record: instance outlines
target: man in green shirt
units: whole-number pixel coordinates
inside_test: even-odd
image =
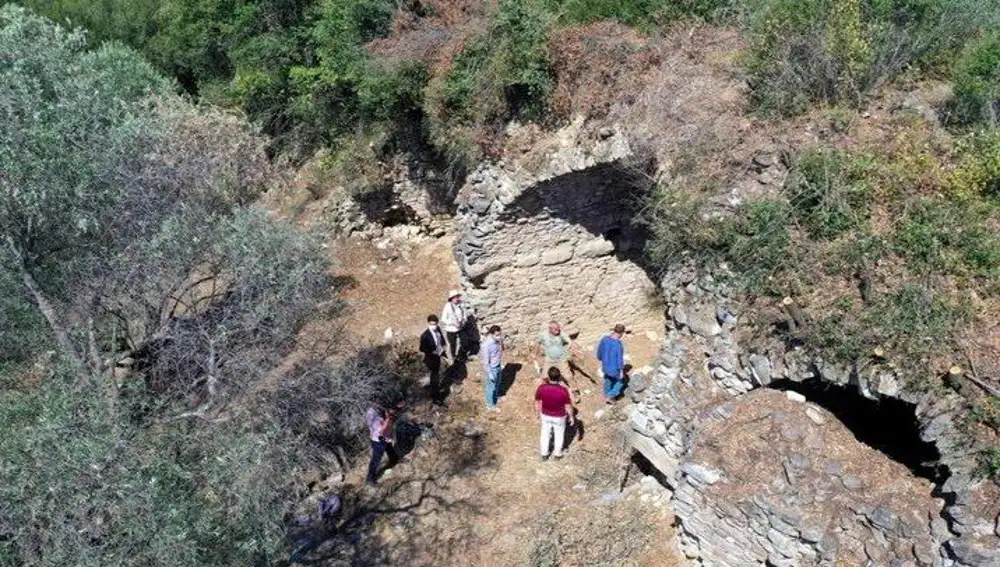
[[[582,353],[579,346],[567,336],[562,333],[558,322],[552,321],[549,325],[548,330],[541,333],[536,347],[536,369],[538,370],[540,379],[545,376],[551,366],[559,369],[568,386],[571,379],[575,380],[578,366],[573,363],[573,355]]]

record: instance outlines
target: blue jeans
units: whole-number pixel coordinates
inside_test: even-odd
[[[394,447],[390,442],[384,441],[371,441],[372,450],[372,454],[368,469],[366,481],[374,485],[377,479],[379,466],[384,454],[389,456],[389,468],[398,463],[399,459]]]
[[[603,388],[604,396],[610,399],[616,399],[621,393],[623,386],[623,381],[621,377],[615,376],[610,376],[605,373],[603,381]]]
[[[501,370],[500,365],[495,367],[490,367],[486,369],[486,377],[484,381],[485,389],[485,400],[488,408],[492,408],[496,406],[500,382]]]

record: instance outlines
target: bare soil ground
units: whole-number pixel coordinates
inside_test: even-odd
[[[433,432],[419,437],[403,462],[385,475],[376,489],[362,489],[367,454],[349,472],[344,491],[346,516],[344,535],[331,539],[309,557],[313,565],[549,565],[554,566],[595,565],[670,566],[682,564],[673,552],[672,521],[664,499],[639,498],[635,491],[620,493],[626,456],[616,433],[623,415],[602,403],[600,384],[583,381],[578,427],[564,459],[541,462],[538,457],[538,424],[532,398],[536,382],[531,362],[524,352],[508,352],[507,391],[496,414],[485,411],[479,362],[471,359],[463,385],[453,388],[444,408],[432,406],[427,399],[413,400],[407,413],[408,421],[434,424]],[[359,343],[386,343],[386,329],[391,328],[395,350],[415,350],[427,314],[439,311],[448,289],[457,287],[458,275],[452,259],[450,238],[430,239],[394,243],[345,240],[330,244],[337,256],[337,278],[347,283],[342,295],[350,307],[344,330]],[[628,339],[633,365],[649,364],[656,352],[656,341],[644,335]],[[633,467],[629,485],[640,476]],[[588,345],[597,337],[580,337]]]

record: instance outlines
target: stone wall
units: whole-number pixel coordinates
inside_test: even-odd
[[[652,321],[651,327],[662,327],[662,313],[655,284],[635,259],[642,255],[643,232],[633,225],[641,176],[624,164],[633,156],[624,135],[607,129],[589,138],[576,126],[555,136],[564,142],[543,156],[533,155],[481,167],[472,173],[459,201],[459,230],[455,251],[463,276],[466,293],[482,324],[500,324],[512,337],[535,332],[553,318],[576,330],[603,330],[615,322],[633,323]]]
[[[886,371],[857,376],[777,345],[765,352],[743,352],[739,343],[739,312],[729,301],[724,279],[682,270],[669,275],[662,283],[672,318],[654,375],[637,379],[630,389],[632,401],[625,438],[661,471],[674,492],[672,507],[678,519],[682,551],[703,565],[722,566],[769,565],[902,565],[951,566],[1000,565],[1000,537],[996,506],[1000,492],[992,481],[977,480],[974,452],[956,425],[961,399],[954,395],[913,393],[899,387],[900,378]],[[789,391],[786,401],[780,393],[755,389],[779,379],[827,381],[851,385],[867,397],[893,396],[913,404],[923,440],[936,444],[949,476],[940,486],[921,486],[901,467],[871,449],[838,432],[838,423],[822,410]]]

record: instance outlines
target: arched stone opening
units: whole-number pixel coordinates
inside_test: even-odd
[[[830,383],[815,379],[798,382],[785,379],[770,383],[769,388],[801,394],[806,400],[827,410],[849,429],[857,440],[882,453],[905,466],[915,475],[928,479],[940,486],[947,479],[948,471],[939,461],[941,456],[936,446],[921,439],[919,422],[915,414],[916,406],[899,399],[883,396],[876,400],[864,396],[854,387]]]
[[[635,220],[643,193],[649,186],[643,173],[614,163],[606,163],[547,179],[524,189],[504,207],[495,202],[476,219],[457,244],[457,254],[469,285],[467,290],[483,323],[499,323],[513,335],[533,332],[553,318],[580,332],[602,331],[618,321],[639,330],[661,331],[665,322],[653,269],[642,256],[647,233]]]

